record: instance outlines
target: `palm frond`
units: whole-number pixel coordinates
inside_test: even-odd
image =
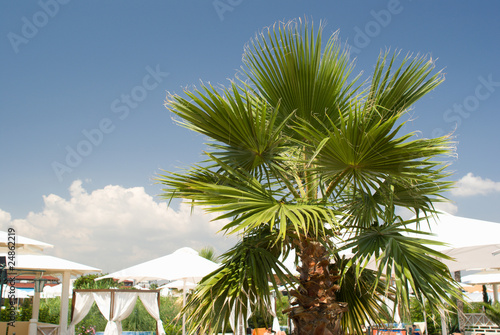
[[[278,283],[287,283],[293,286],[294,282],[292,275],[278,259],[282,249],[274,245],[268,234],[263,236],[256,234],[241,241],[232,249],[222,256],[222,266],[217,270],[203,279],[189,299],[184,309],[187,314],[188,332],[193,333],[197,331],[209,334],[216,334],[222,327],[227,329],[231,311],[237,318],[240,314],[246,316],[248,309],[270,311],[271,290],[278,290]]]

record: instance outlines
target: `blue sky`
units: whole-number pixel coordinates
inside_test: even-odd
[[[161,188],[151,180],[161,169],[174,170],[200,160],[204,139],[176,125],[163,103],[167,92],[182,93],[183,87],[197,85],[200,80],[226,85],[241,65],[242,48],[257,31],[278,21],[305,17],[316,22],[324,20],[326,36],[339,30],[341,39],[351,46],[357,69],[369,77],[380,51],[388,49],[431,56],[446,75],[446,81],[417,104],[407,127],[408,131],[420,130],[420,136],[429,137],[455,131],[458,157],[452,159],[453,180],[460,182],[457,191],[446,195],[454,202],[445,208],[459,216],[500,222],[499,124],[500,88],[499,46],[500,26],[500,3],[493,1],[476,2],[466,1],[252,1],[248,0],[168,1],[96,1],[40,0],[2,3],[0,13],[0,84],[0,223],[3,229],[12,224],[18,227],[18,234],[55,244],[54,253],[111,271],[151,256],[159,256],[183,246],[201,247],[211,243],[221,252],[231,244],[230,240],[207,236],[216,231],[215,226],[204,232],[207,217],[194,218],[177,205],[167,210],[158,195]],[[104,246],[111,236],[121,236],[121,245]],[[116,264],[107,253],[123,251],[123,259]],[[185,221],[191,228],[178,228],[178,221]],[[143,211],[160,213],[155,218]]]

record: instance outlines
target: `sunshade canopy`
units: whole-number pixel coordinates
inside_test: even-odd
[[[467,218],[455,216],[444,212],[440,212],[434,217],[429,218],[427,223],[426,219],[420,222],[420,230],[432,232],[435,236],[423,237],[439,241],[449,244],[442,247],[431,246],[436,249],[443,250],[453,248],[469,247],[479,245],[498,244],[500,233],[500,223]]]
[[[442,251],[442,253],[454,258],[454,261],[446,260],[442,260],[443,263],[447,265],[451,272],[463,270],[500,269],[500,244],[493,244],[489,245],[479,245],[466,247],[454,248]]]
[[[114,278],[120,281],[129,280],[134,280],[138,282],[144,281],[161,280],[175,280],[182,279],[191,282],[196,283],[206,275],[218,268],[218,264],[199,256],[197,252],[190,248],[181,248],[171,254],[148,261],[104,276],[97,279]]]
[[[22,236],[21,236],[14,232],[10,232],[0,231],[0,252],[7,252],[14,246],[17,253],[31,253],[43,251],[44,249],[53,247],[53,245],[43,242]]]
[[[15,265],[11,271],[9,268],[9,272],[42,272],[45,274],[60,274],[65,272],[69,272],[73,275],[79,275],[96,272],[101,272],[100,269],[52,256],[39,254],[21,254],[15,256]],[[8,260],[8,255],[1,252],[0,256],[6,256]]]

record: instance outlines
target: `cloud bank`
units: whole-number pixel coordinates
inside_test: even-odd
[[[38,213],[30,212],[25,219],[11,220],[10,214],[0,209],[0,229],[5,230],[10,226],[15,226],[17,234],[52,244],[54,248],[43,251],[45,253],[102,269],[104,273],[118,270],[158,257],[168,254],[182,247],[190,247],[197,250],[207,246],[213,246],[219,255],[234,245],[237,238],[228,238],[216,232],[223,226],[223,222],[210,222],[216,215],[203,213],[200,208],[192,208],[187,204],[181,204],[177,211],[167,206],[165,202],[156,202],[142,187],[126,188],[113,184],[89,193],[84,189],[81,180],[76,180],[70,187],[70,199],[66,200],[54,194],[44,196],[44,209]]]
[[[470,171],[469,173],[460,179],[456,184],[456,188],[451,191],[452,194],[456,196],[461,196],[463,197],[481,195],[486,195],[494,193],[500,193],[500,182],[496,182],[489,179],[484,179],[478,176],[474,176]]]

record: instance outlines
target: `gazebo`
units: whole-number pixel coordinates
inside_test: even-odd
[[[52,247],[52,245],[46,243],[21,236],[15,234],[15,243],[12,245],[11,236],[8,232],[0,232],[0,257],[4,256],[9,260],[9,251],[15,251],[14,261],[10,264],[7,262],[6,268],[9,275],[35,275],[35,292],[33,298],[33,311],[32,318],[29,323],[29,335],[37,335],[38,316],[40,304],[40,293],[43,289],[44,281],[41,279],[42,275],[62,275],[62,280],[61,309],[59,326],[60,330],[60,334],[68,334],[68,322],[70,279],[71,275],[80,275],[90,273],[101,272],[100,269],[52,256],[41,254],[39,252],[46,248]]]

